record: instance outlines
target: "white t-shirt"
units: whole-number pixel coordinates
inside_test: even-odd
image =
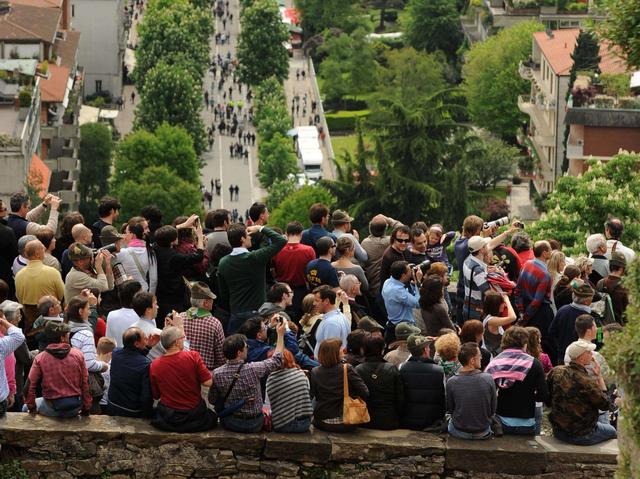
[[[628,266],[631,264],[635,258],[635,252],[630,248],[623,245],[620,241],[609,239],[607,242],[607,251],[605,256],[609,259],[611,259],[612,250],[614,245],[616,245],[615,250],[617,252],[622,253],[625,257]]]
[[[114,339],[116,342],[117,347],[123,347],[122,337],[125,330],[134,325],[140,319],[133,309],[127,308],[123,308],[109,312],[107,318],[106,332],[104,336]]]

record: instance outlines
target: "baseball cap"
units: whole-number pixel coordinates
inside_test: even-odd
[[[409,351],[410,351],[412,355],[420,355],[423,351],[430,341],[427,337],[419,334],[411,334],[407,340],[407,347]]]
[[[336,224],[340,224],[349,223],[353,221],[353,218],[349,216],[347,212],[337,209],[339,210],[336,210],[332,213],[331,220],[334,225]]]
[[[100,236],[101,241],[104,246],[116,243],[119,240],[124,238],[124,235],[120,234],[114,226],[109,225],[102,228]]]
[[[595,292],[593,288],[587,283],[583,281],[578,281],[576,280],[572,282],[572,291],[576,296],[584,298],[594,296]]]
[[[421,330],[417,327],[405,321],[404,321],[397,324],[395,328],[395,335],[397,340],[407,340],[410,335],[415,334],[420,334]]]
[[[490,242],[491,238],[486,238],[479,236],[472,236],[468,241],[468,248],[470,253],[474,253],[480,250]]]
[[[593,351],[596,349],[596,345],[590,342],[582,340],[578,340],[570,344],[567,348],[566,353],[572,361],[576,359],[586,351]]]
[[[380,330],[384,331],[384,327],[382,327],[379,323],[368,316],[363,316],[358,322],[357,327],[367,332],[372,333],[376,331],[376,330]]]
[[[49,320],[46,324],[44,330],[44,336],[49,340],[58,340],[62,336],[67,333],[71,331],[70,325],[60,321]]]
[[[81,243],[76,242],[69,246],[68,253],[68,257],[70,261],[80,260],[93,257],[93,251],[87,246]]]

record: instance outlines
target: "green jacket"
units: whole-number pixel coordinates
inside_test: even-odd
[[[246,252],[236,255],[227,255],[220,261],[218,269],[219,299],[221,306],[228,307],[231,314],[256,310],[266,301],[266,269],[270,261],[286,244],[286,238],[265,226],[261,232],[263,236],[270,240],[270,244],[266,244],[254,251]]]

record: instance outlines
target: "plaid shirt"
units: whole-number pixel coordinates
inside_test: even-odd
[[[281,368],[283,359],[282,353],[275,353],[271,358],[263,361],[247,363],[243,366],[238,379],[226,402],[224,407],[244,399],[246,403],[237,413],[252,418],[262,413],[263,402],[260,381],[266,375]],[[243,361],[242,359],[229,360],[225,365],[218,368],[213,372],[213,387],[210,391],[209,401],[213,404],[218,397],[224,397],[227,393],[233,379]]]
[[[515,290],[515,300],[518,311],[522,314],[523,320],[528,321],[537,313],[541,305],[546,304],[550,304],[550,300],[552,284],[552,279],[545,263],[538,259],[534,259],[526,262],[521,271]]]
[[[189,341],[190,349],[199,352],[207,368],[211,371],[220,366],[225,365],[225,360],[222,349],[222,345],[225,338],[223,328],[219,320],[212,316],[210,312],[203,309],[193,307],[180,315],[184,322],[184,328],[187,339]]]

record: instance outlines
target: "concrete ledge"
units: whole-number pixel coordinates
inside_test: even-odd
[[[50,478],[59,479],[98,478],[105,474],[115,479],[210,477],[269,479],[277,477],[324,477],[358,479],[381,479],[400,477],[482,479],[499,477],[504,479],[527,478],[572,478],[613,477],[619,446],[615,440],[596,446],[584,447],[567,445],[549,437],[534,438],[510,436],[483,441],[464,441],[449,437],[407,430],[383,431],[360,429],[353,433],[341,435],[315,431],[305,434],[235,434],[219,428],[205,433],[185,434],[166,433],[155,429],[145,420],[94,416],[63,420],[10,412],[0,423],[0,442],[4,457],[18,457],[31,479]]]

